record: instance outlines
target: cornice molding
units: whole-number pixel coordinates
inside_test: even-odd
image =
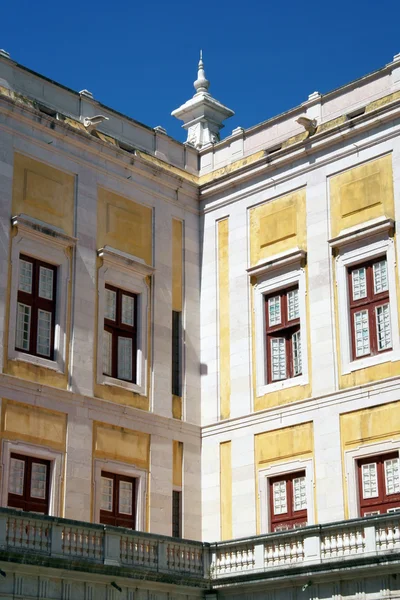
[[[43,241],[47,242],[50,240],[54,243],[65,248],[76,245],[77,238],[71,236],[61,229],[25,214],[20,214],[11,218],[12,226],[17,228],[19,232],[22,232],[26,235],[33,237],[39,238]]]

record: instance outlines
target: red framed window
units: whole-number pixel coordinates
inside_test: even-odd
[[[103,471],[101,473],[101,494],[100,523],[110,525],[135,529],[136,523],[136,478]]]
[[[302,527],[307,525],[307,505],[306,482],[305,471],[269,478],[270,519],[271,523],[271,531],[283,531]]]
[[[374,515],[400,511],[400,490],[399,467],[399,454],[396,452],[361,459],[357,461],[360,510],[360,516],[370,516]]]
[[[19,262],[19,274],[17,304],[16,335],[15,344],[16,350],[53,360],[54,355],[54,344],[56,301],[56,288],[57,270],[55,266],[24,255],[20,255]]]
[[[8,492],[8,506],[13,508],[45,514],[49,514],[50,478],[50,461],[28,456],[12,453],[10,457],[9,479]]]
[[[350,314],[352,345],[352,356],[354,360],[367,356],[371,356],[392,349],[392,344],[387,261],[385,256],[378,259],[352,267],[348,272]]]
[[[280,291],[272,295],[266,297],[265,302],[266,319],[267,371],[267,382],[271,383],[301,375],[302,368],[301,340],[298,287],[294,287],[289,289]]]
[[[107,284],[105,288],[105,311],[103,341],[103,374],[118,379],[130,382],[136,383],[137,326],[137,297],[135,294],[119,289]]]

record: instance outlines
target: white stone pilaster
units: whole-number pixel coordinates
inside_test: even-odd
[[[156,435],[151,435],[150,468],[150,532],[161,535],[172,535],[172,504],[173,450],[172,440]]]

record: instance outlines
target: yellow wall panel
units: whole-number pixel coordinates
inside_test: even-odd
[[[183,222],[178,220],[174,219],[172,221],[172,310],[180,312],[182,309],[183,275]]]
[[[65,414],[9,400],[3,400],[2,405],[2,436],[11,440],[24,440],[28,442],[47,446],[59,450],[65,450],[66,442],[67,420],[67,415]]]
[[[387,155],[378,159],[367,162],[330,178],[331,228],[333,238],[343,230],[381,216],[394,217],[392,161],[391,156]]]
[[[221,525],[221,540],[232,539],[232,475],[231,452],[231,442],[229,441],[220,444],[220,509],[221,513],[220,517]]]
[[[94,422],[94,433],[93,446],[95,458],[104,458],[134,464],[139,467],[149,469],[150,436],[148,434],[131,430],[125,428]]]
[[[262,433],[255,436],[255,455],[257,468],[268,463],[274,462],[287,461],[288,459],[308,456],[313,453],[313,422],[308,422],[303,424]]]
[[[182,478],[183,456],[183,443],[175,440],[173,440],[173,485],[177,487],[182,487]]]
[[[26,214],[63,230],[69,235],[73,236],[74,222],[74,209],[75,177],[59,170],[20,154],[16,153],[14,157],[13,191],[12,208],[13,215]]]
[[[174,395],[172,395],[172,414],[173,418],[181,420],[182,418],[182,397]]]
[[[295,247],[306,249],[306,190],[302,189],[282,197],[271,200],[250,210],[250,258],[252,266],[262,260]]]
[[[229,283],[229,220],[225,219],[218,222],[218,286],[219,308],[219,362],[220,384],[220,416],[222,420],[230,417],[230,378],[230,306]]]
[[[99,248],[107,245],[142,259],[148,264],[152,265],[152,209],[139,204],[103,188],[98,188],[98,220],[97,243]]]

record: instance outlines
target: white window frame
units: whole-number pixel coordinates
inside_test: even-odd
[[[305,271],[300,265],[300,261],[305,254],[298,252],[290,263],[270,272],[261,271],[254,287],[256,352],[256,392],[259,396],[283,389],[307,384],[309,379],[308,372],[307,316],[306,311],[306,276]],[[275,293],[298,284],[300,321],[302,364],[302,375],[271,383],[267,383],[267,355],[268,351],[266,340],[265,297]],[[248,272],[252,274],[249,268]]]
[[[135,521],[136,525],[135,529],[139,531],[145,531],[146,517],[146,507],[148,474],[147,471],[128,464],[106,459],[94,459],[94,521],[100,524],[101,494],[101,472],[104,471],[133,478],[137,478],[136,497],[136,510]]]
[[[66,364],[66,353],[68,293],[71,269],[71,262],[68,249],[75,245],[76,239],[69,236],[59,229],[25,215],[20,215],[12,219],[13,226],[17,228],[17,235],[12,238],[11,257],[11,278],[9,332],[8,337],[8,359],[26,362],[50,369],[65,374]],[[57,280],[56,287],[56,300],[54,344],[54,359],[52,360],[22,352],[17,349],[15,340],[17,320],[17,306],[20,259],[21,253],[53,265],[57,268],[56,273]]]
[[[10,466],[11,453],[15,453],[36,458],[50,461],[50,483],[49,516],[61,516],[60,509],[61,493],[63,481],[64,459],[63,453],[47,447],[38,446],[20,441],[15,441],[3,440],[2,444],[1,463],[1,481],[0,490],[1,506],[8,507],[8,497]]]
[[[154,273],[154,269],[146,265],[141,259],[106,246],[98,251],[99,256],[104,260],[98,271],[98,328],[97,351],[97,380],[98,384],[116,386],[124,388],[143,396],[147,396],[147,354],[148,332],[149,287],[146,278]],[[136,368],[136,383],[128,382],[103,374],[103,340],[105,305],[105,287],[106,283],[137,295],[137,345]]]
[[[270,491],[269,479],[299,472],[305,471],[306,485],[307,509],[307,525],[311,525],[315,523],[314,505],[314,473],[313,459],[300,459],[278,464],[271,465],[260,469],[258,476],[260,507],[260,514],[261,534],[265,534],[271,532],[270,497],[269,489]]]
[[[395,263],[395,251],[393,238],[389,237],[388,232],[381,232],[366,239],[356,240],[351,243],[340,248],[336,261],[336,273],[340,346],[341,374],[348,374],[354,371],[376,365],[400,359],[400,345],[397,302]],[[361,263],[386,255],[388,276],[390,313],[392,341],[392,349],[370,356],[363,358],[352,359],[352,332],[350,320],[348,274],[348,269]]]
[[[358,477],[358,460],[371,456],[371,458],[382,454],[386,454],[398,452],[400,457],[400,440],[390,440],[382,442],[376,442],[371,444],[360,446],[345,452],[344,459],[346,474],[349,518],[356,518],[360,517],[360,509]]]

